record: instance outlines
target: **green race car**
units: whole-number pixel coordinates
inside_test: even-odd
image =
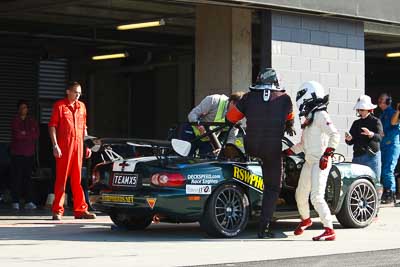
[[[113,151],[111,145],[103,144],[100,138],[97,142],[97,150],[108,155],[108,159],[96,166],[93,173],[94,182],[91,190],[98,195],[94,205],[97,210],[107,213],[116,225],[131,230],[145,229],[152,221],[176,223],[198,222],[207,234],[214,237],[235,237],[244,230],[249,220],[260,215],[263,186],[263,181],[260,163],[244,154],[233,144],[223,145],[218,156],[197,157],[180,156],[171,148],[171,142],[139,139],[129,140],[126,143],[134,148],[142,149],[142,155],[125,159]],[[343,161],[345,157],[335,154],[336,160],[330,171],[325,196],[332,212],[344,227],[359,228],[368,226],[378,213],[382,186],[373,171],[368,167]],[[303,155],[284,156],[284,175],[282,189],[274,217],[278,219],[299,218],[294,195],[304,160]],[[293,144],[286,138],[282,140],[284,149]],[[172,146],[177,145],[180,150],[182,143],[173,138]]]

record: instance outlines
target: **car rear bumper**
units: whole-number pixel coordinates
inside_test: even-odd
[[[180,221],[184,220],[195,221],[199,219],[203,212],[203,208],[207,200],[208,196],[195,196],[186,194],[185,190],[179,189],[170,189],[172,190],[133,192],[104,192],[97,196],[93,205],[95,209],[108,214],[122,212],[132,214],[136,214],[139,216],[151,216],[158,215],[171,221]]]

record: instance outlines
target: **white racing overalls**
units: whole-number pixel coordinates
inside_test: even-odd
[[[330,159],[328,166],[325,170],[321,170],[319,166],[319,161],[325,150],[328,147],[336,149],[340,140],[340,136],[336,128],[333,124],[328,113],[325,111],[317,111],[314,115],[314,119],[312,123],[304,129],[302,133],[301,142],[295,145],[291,149],[296,153],[305,152],[305,163],[301,172],[299,181],[295,196],[296,198],[297,206],[302,220],[310,218],[309,198],[311,198],[311,202],[318,214],[324,226],[333,229],[331,212],[324,198],[328,175],[332,164]]]

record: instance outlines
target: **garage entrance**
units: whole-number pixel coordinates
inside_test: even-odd
[[[40,160],[45,166],[51,157],[47,127],[52,105],[58,99],[64,97],[66,80],[77,80],[83,85],[83,100],[88,106],[88,125],[91,135],[106,137],[130,137],[165,138],[169,127],[175,122],[185,120],[185,116],[193,104],[194,76],[194,37],[195,13],[194,6],[190,4],[172,4],[155,1],[130,0],[114,1],[56,1],[40,0],[36,1],[14,0],[0,6],[0,88],[1,95],[0,102],[0,142],[7,144],[10,140],[10,123],[16,112],[15,105],[19,99],[27,99],[31,104],[31,111],[41,124],[41,138],[39,144]],[[94,60],[93,56],[122,54],[122,58]],[[127,30],[118,30],[118,26],[133,24],[135,29]],[[151,28],[148,23],[153,23]]]
[[[394,104],[400,101],[400,78],[399,74],[400,64],[400,57],[388,57],[389,52],[390,53],[400,52],[400,35],[396,35],[369,33],[367,32],[365,36],[365,69],[366,94],[370,95],[374,103],[377,103],[377,99],[380,93],[386,92],[391,94]]]

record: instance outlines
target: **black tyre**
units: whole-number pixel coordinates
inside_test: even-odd
[[[374,187],[371,182],[365,179],[359,179],[352,183],[346,195],[341,208],[339,212],[336,216],[338,220],[343,227],[354,228],[362,228],[368,226],[372,221],[375,217],[378,211],[379,205],[378,195]]]
[[[120,227],[125,228],[129,230],[142,230],[146,228],[151,224],[152,220],[151,218],[147,217],[136,217],[128,214],[122,213],[118,213],[114,212],[116,213],[110,215],[110,217],[114,224]]]
[[[231,184],[225,184],[217,188],[210,197],[205,208],[200,224],[203,229],[209,236],[216,237],[234,237],[244,230],[247,225],[249,216],[249,201],[247,196],[239,186]]]

